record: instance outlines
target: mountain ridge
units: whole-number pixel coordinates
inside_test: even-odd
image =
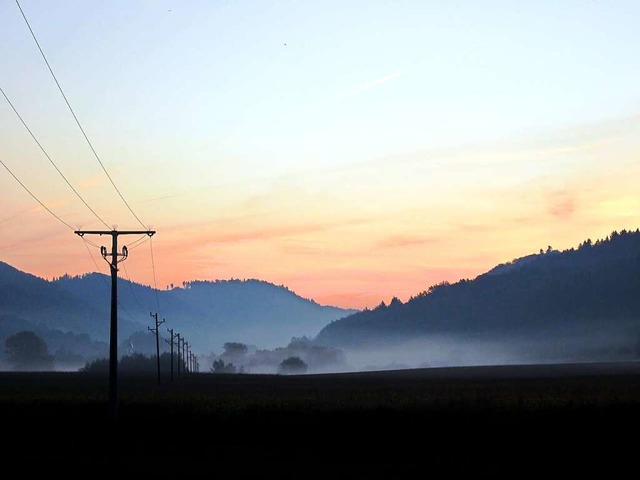
[[[319,332],[315,340],[318,344],[344,348],[382,347],[422,338],[435,338],[442,335],[468,339],[475,338],[490,341],[509,337],[536,338],[548,345],[555,343],[567,350],[569,342],[603,346],[607,342],[628,353],[640,335],[640,230],[622,230],[594,243],[589,238],[577,247],[561,251],[550,248],[538,254],[528,255],[497,266],[471,280],[464,279],[454,283],[442,282],[412,297],[405,303],[395,300],[332,322]]]
[[[202,352],[210,352],[228,341],[239,341],[269,347],[285,345],[295,336],[313,336],[331,320],[345,316],[356,311],[318,303],[300,296],[287,287],[256,279],[198,280],[184,282],[182,287],[160,290],[118,277],[119,330],[118,341],[122,342],[135,332],[146,331],[151,322],[150,313],[158,311],[166,321],[166,326],[182,334],[194,348]],[[0,314],[18,318],[35,326],[80,334],[87,333],[95,340],[108,341],[110,312],[110,277],[96,272],[73,276],[66,274],[48,281],[0,261]]]

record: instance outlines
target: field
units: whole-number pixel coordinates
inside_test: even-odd
[[[196,374],[171,382],[166,377],[158,387],[155,377],[120,376],[118,418],[112,422],[107,406],[107,378],[76,373],[0,373],[0,416],[5,458],[25,472],[77,473],[87,477],[106,474],[157,474],[268,478],[400,478],[412,475],[502,475],[517,479],[528,475],[585,474],[617,475],[637,466],[637,440],[640,424],[640,363],[590,364],[446,368],[297,376]]]

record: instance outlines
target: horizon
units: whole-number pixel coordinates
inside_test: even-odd
[[[526,254],[499,263],[473,277],[461,278],[453,281],[443,280],[417,290],[407,298],[403,299],[393,294],[388,298],[382,298],[378,304],[361,308],[348,307],[332,304],[322,303],[311,297],[304,296],[299,293],[285,284],[278,284],[263,278],[240,278],[236,277],[207,279],[189,279],[184,281],[179,284],[168,284],[163,288],[159,286],[137,282],[127,277],[118,276],[119,280],[135,283],[141,286],[159,291],[168,291],[178,288],[185,289],[184,283],[197,282],[248,282],[253,281],[266,283],[279,288],[284,288],[299,297],[316,303],[321,306],[330,307],[335,307],[360,311],[367,309],[372,309],[382,304],[389,305],[393,299],[398,299],[405,303],[411,300],[419,294],[428,290],[431,286],[435,286],[443,282],[456,283],[462,280],[474,280],[479,276],[487,273],[500,266],[535,255],[542,255],[548,252],[544,249],[540,249],[539,251]],[[109,274],[97,271],[90,271],[74,275],[67,273],[54,276],[50,278],[41,276],[31,272],[21,270],[23,273],[30,274],[49,282],[54,282],[63,277],[78,278],[88,275],[95,274],[102,275],[108,277]],[[609,240],[613,233],[621,234],[623,232],[629,233],[640,232],[640,226],[635,229],[628,229],[612,230],[609,235],[601,238],[585,238],[580,244],[584,242],[591,241],[593,245]],[[563,249],[554,248],[550,245],[551,251],[563,253],[569,251],[577,249],[579,244]],[[6,262],[5,263],[13,268],[18,268]]]
[[[214,4],[204,1],[131,3],[123,0],[92,5],[66,1],[20,0],[21,7],[79,119],[118,188],[145,225],[158,231],[151,241],[132,251],[119,278],[156,288],[192,280],[257,279],[283,286],[319,304],[359,309],[372,308],[395,297],[404,301],[435,283],[473,278],[501,264],[548,247],[566,251],[588,238],[603,239],[613,231],[636,230],[640,199],[635,181],[640,173],[640,96],[638,92],[640,32],[634,22],[640,9],[636,2],[598,4],[541,2],[524,6],[491,1],[432,4],[393,2],[254,3]],[[0,4],[0,38],[7,47],[0,56],[0,69],[11,73],[0,86],[56,164],[106,223],[123,229],[140,226],[118,197],[78,130],[15,3]],[[1,261],[42,278],[109,272],[97,248],[86,246],[32,199],[10,175],[0,168]],[[4,98],[0,98],[0,138],[5,146],[2,160],[46,206],[75,228],[93,229],[101,226],[52,168]]]

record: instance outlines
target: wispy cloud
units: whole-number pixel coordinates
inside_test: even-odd
[[[413,235],[394,235],[388,236],[379,242],[378,241],[378,246],[384,248],[401,248],[420,245],[436,243],[440,240],[438,238]]]
[[[85,190],[108,184],[107,183],[107,179],[105,175],[94,175],[93,177],[87,178],[83,180],[78,184],[80,189]]]
[[[386,76],[363,84],[357,87],[357,91],[361,91],[373,88],[381,85],[390,81],[399,78],[404,74],[401,72],[396,72]]]
[[[339,95],[339,98],[345,98],[362,92],[368,90],[376,88],[398,78],[402,77],[405,74],[402,72],[395,72],[391,74],[359,85],[358,86]]]
[[[569,220],[575,214],[577,207],[577,201],[573,192],[567,191],[562,192],[553,192],[548,195],[548,212],[555,217],[563,221]]]
[[[338,229],[371,223],[371,219],[363,218],[357,219],[351,218],[338,220],[331,222],[322,222],[303,224],[281,225],[266,225],[253,229],[242,229],[225,232],[211,232],[208,237],[211,243],[234,243],[242,241],[252,241],[271,240],[315,233],[320,233]]]
[[[158,201],[168,199],[179,197],[188,193],[190,192],[185,192],[181,193],[178,193],[174,194],[155,197],[137,201],[136,203],[145,203]]]
[[[228,221],[220,221],[200,222],[196,224],[184,224],[177,228],[173,226],[166,227],[162,230],[180,234],[174,236],[172,241],[181,242],[185,237],[189,237],[189,244],[191,248],[208,247],[215,244],[222,245],[222,244],[235,246],[241,242],[268,242],[336,230],[357,226],[368,225],[376,220],[372,218],[350,218],[322,222],[322,221],[303,223],[268,223],[259,225],[245,226],[242,222]],[[258,218],[260,216],[246,216],[242,218],[248,220]]]

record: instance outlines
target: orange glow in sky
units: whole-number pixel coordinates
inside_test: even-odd
[[[53,10],[43,1],[20,2],[74,108],[110,175],[144,225],[154,229],[152,269],[150,241],[131,249],[123,277],[160,288],[196,279],[256,278],[283,285],[320,303],[357,308],[372,307],[395,296],[405,301],[437,282],[473,278],[498,264],[548,248],[567,249],[618,230],[639,227],[640,119],[637,115],[640,58],[632,47],[640,42],[634,14],[599,4],[576,7],[545,2],[524,9],[480,1],[463,8],[429,2],[294,2],[237,3],[197,2],[108,2],[86,5],[61,0]],[[142,228],[117,195],[76,126],[14,3],[0,4],[0,42],[11,47],[0,53],[1,88],[68,180],[107,224],[121,230]],[[108,270],[96,247],[88,246],[40,206],[0,165],[0,261],[45,278]],[[0,97],[0,159],[46,206],[74,228],[104,229],[54,170],[4,98]],[[88,239],[110,248],[107,238]]]

